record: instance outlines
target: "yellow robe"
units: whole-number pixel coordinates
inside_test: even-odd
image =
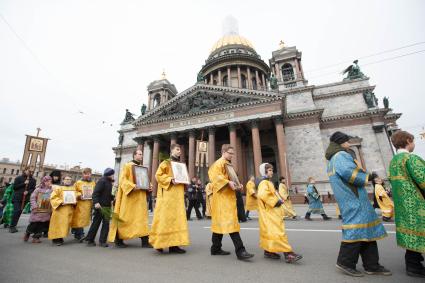
[[[246,201],[245,210],[248,211],[257,210],[258,208],[257,200],[256,195],[255,187],[255,183],[251,181],[248,181],[246,185]]]
[[[390,198],[382,185],[376,184],[375,187],[375,196],[382,213],[382,216],[389,217],[387,218],[392,218],[394,215],[394,206],[393,202]],[[380,198],[381,196],[382,200],[380,200],[379,196]]]
[[[336,204],[336,216],[339,217],[341,215],[339,207],[337,203]]]
[[[75,208],[71,225],[72,228],[81,228],[90,225],[91,218],[92,204],[92,200],[83,200],[79,199],[81,200],[77,200],[77,204]],[[81,197],[83,194],[83,186],[86,186],[93,191],[95,186],[95,182],[93,181],[88,182],[83,180],[78,180],[74,185],[75,190],[80,193]]]
[[[50,221],[48,235],[48,239],[54,240],[52,239],[64,238],[68,236],[73,216],[75,205],[71,204],[62,205],[64,200],[63,199],[63,191],[67,190],[71,191],[75,191],[75,188],[72,186],[54,186],[50,197],[50,201],[52,208],[52,215]],[[75,193],[77,198],[80,196],[78,192]]]
[[[108,242],[114,242],[116,234],[118,233],[120,239],[124,240],[141,237],[149,235],[147,199],[147,195],[146,191],[140,190],[133,190],[136,186],[133,180],[132,167],[135,163],[131,162],[127,162],[124,166],[120,174],[119,181],[119,187],[116,196],[114,210],[114,214],[110,226],[108,237]]]
[[[279,200],[273,183],[268,180],[262,180],[258,187],[258,192],[257,196],[258,200],[259,224],[260,230],[260,247],[266,251],[275,253],[282,252],[291,252],[292,249],[288,242],[287,236],[285,230],[285,226],[282,220],[284,215],[284,210],[282,206],[278,207],[274,207]]]
[[[213,196],[212,184],[210,183],[208,183],[205,189],[206,195],[206,213],[205,211],[206,216],[211,217],[211,213],[212,207],[211,202],[212,204],[212,194]]]
[[[176,246],[186,246],[190,244],[184,199],[184,184],[177,184],[173,185],[171,181],[173,177],[170,160],[166,160],[161,163],[158,168],[155,176],[158,184],[157,197],[153,220],[149,238],[150,244],[156,249],[161,249]]]
[[[237,216],[236,195],[229,185],[229,178],[226,171],[225,165],[230,163],[226,159],[222,157],[215,162],[210,168],[208,172],[209,178],[211,182],[213,190],[212,204],[211,231],[218,234],[227,234],[241,231]]]
[[[284,204],[287,209],[284,210],[284,218],[291,218],[296,216],[296,213],[293,207],[292,202],[289,197],[289,192],[285,184],[280,183],[278,191],[279,191],[279,194],[282,198],[284,202]]]

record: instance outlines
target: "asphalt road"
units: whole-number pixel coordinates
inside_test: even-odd
[[[285,221],[290,243],[296,252],[303,255],[304,259],[296,264],[286,264],[283,260],[277,261],[265,259],[258,245],[259,235],[257,218],[241,225],[241,236],[248,251],[256,255],[250,262],[242,262],[237,260],[233,250],[233,246],[229,236],[224,236],[223,249],[233,251],[231,256],[210,256],[209,252],[211,237],[209,220],[189,221],[191,244],[184,255],[159,254],[151,249],[141,249],[139,239],[127,241],[130,246],[125,249],[90,247],[77,243],[70,237],[66,239],[65,245],[58,247],[54,246],[45,238],[41,244],[23,243],[22,238],[29,215],[23,215],[18,226],[19,233],[11,234],[4,228],[0,228],[0,282],[205,282],[342,282],[425,282],[406,276],[404,268],[404,251],[395,244],[394,224],[384,224],[389,233],[388,237],[378,242],[380,254],[380,263],[393,272],[392,276],[366,276],[362,278],[352,278],[341,273],[334,268],[341,238],[340,221],[335,219],[325,222],[316,217],[314,221],[308,222],[302,219],[297,221]],[[335,216],[334,207],[324,206],[330,216]],[[305,212],[305,206],[296,206],[297,211],[301,214]],[[363,271],[360,258],[358,268]]]

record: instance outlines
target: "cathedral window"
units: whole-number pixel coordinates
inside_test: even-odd
[[[223,78],[222,85],[225,86],[229,86],[228,83],[228,76],[224,76]]]
[[[247,88],[247,81],[245,76],[243,75],[241,75],[241,87],[243,88]]]
[[[161,99],[159,94],[156,94],[154,98],[153,104],[153,108],[157,107],[160,103],[160,101]]]
[[[256,90],[257,88],[257,83],[255,78],[252,78],[251,83],[252,81],[252,89]]]
[[[283,82],[284,81],[291,81],[295,79],[294,75],[294,71],[292,65],[288,63],[285,63],[282,67]]]

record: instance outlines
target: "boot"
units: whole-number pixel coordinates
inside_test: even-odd
[[[141,244],[142,248],[153,248],[152,245],[149,244],[149,237],[147,236],[143,236],[145,237],[141,237]]]
[[[328,221],[326,220],[331,220],[331,217],[329,217],[325,214],[322,214],[323,220]]]
[[[307,212],[305,216],[305,220],[307,220],[311,221],[312,220],[310,216],[312,214],[309,212]]]
[[[23,240],[25,242],[27,242],[29,239],[30,235],[31,234],[26,232],[24,235]]]

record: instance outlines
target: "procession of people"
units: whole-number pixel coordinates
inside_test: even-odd
[[[294,252],[285,230],[285,221],[298,219],[286,181],[285,176],[280,176],[278,186],[273,185],[274,169],[272,164],[264,163],[258,168],[261,176],[257,178],[252,175],[245,187],[228,172],[236,150],[229,144],[224,144],[221,149],[221,157],[211,164],[208,171],[208,179],[205,184],[196,176],[184,183],[173,174],[172,164],[181,162],[182,147],[174,142],[170,148],[169,158],[162,161],[154,175],[157,184],[152,223],[150,227],[148,208],[149,195],[154,191],[150,180],[139,180],[137,168],[142,168],[143,151],[138,149],[133,152],[133,159],[122,167],[118,181],[117,191],[113,195],[114,169],[106,168],[101,179],[96,183],[91,180],[91,168],[82,169],[82,178],[73,184],[70,175],[62,176],[60,170],[43,177],[37,187],[30,168],[26,168],[7,189],[0,203],[3,213],[2,221],[12,234],[18,232],[17,225],[25,204],[30,203],[31,211],[28,224],[22,240],[38,244],[45,236],[56,246],[62,246],[71,232],[76,240],[89,246],[108,247],[112,242],[116,248],[127,248],[126,240],[140,238],[141,248],[152,248],[158,253],[183,254],[187,252],[185,248],[191,244],[188,222],[193,208],[198,219],[211,218],[211,240],[210,255],[215,256],[226,256],[232,253],[222,249],[222,238],[228,234],[233,242],[236,258],[247,262],[254,256],[244,244],[240,230],[241,216],[239,212],[238,194],[246,193],[245,206],[242,206],[244,220],[252,220],[252,211],[257,211],[259,230],[259,245],[267,259],[279,260],[282,254],[287,263],[299,262],[304,257]],[[406,250],[405,257],[406,271],[409,276],[425,277],[424,257],[425,245],[425,161],[412,153],[415,147],[413,135],[400,130],[392,135],[391,140],[397,151],[389,165],[389,178],[392,194],[384,187],[384,178],[361,167],[350,147],[350,135],[337,131],[330,136],[330,142],[325,155],[329,180],[342,222],[342,237],[335,267],[348,275],[359,277],[365,275],[391,275],[391,271],[384,267],[379,260],[378,241],[386,237],[387,233],[381,221],[395,221],[397,244]],[[312,222],[312,214],[318,214],[325,220],[331,220],[323,208],[322,199],[314,177],[308,177],[306,191],[309,207],[304,219]],[[373,197],[375,205],[370,201],[367,189],[369,182],[373,183]],[[356,269],[358,258],[362,258],[364,273]],[[95,240],[97,232],[102,224],[98,245]],[[380,207],[382,220],[374,210]],[[88,228],[87,236],[83,230]]]

